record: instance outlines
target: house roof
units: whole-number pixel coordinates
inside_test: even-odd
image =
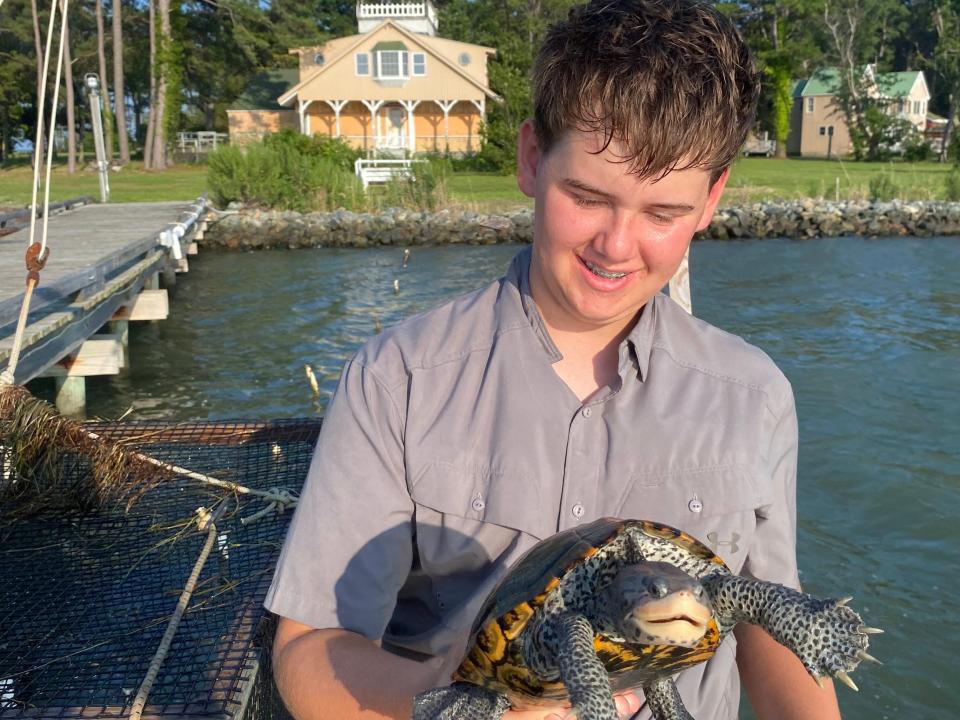
[[[277,97],[297,82],[300,71],[296,68],[277,68],[259,73],[251,78],[244,92],[229,106],[228,110],[286,110],[277,101]]]
[[[878,73],[876,77],[877,88],[887,97],[904,97],[910,94],[918,78],[922,76],[922,71],[902,71],[898,72]],[[805,81],[797,81],[803,84],[799,96],[805,97],[812,96],[835,95],[840,86],[841,78],[839,69],[834,67],[819,69]],[[794,96],[798,96],[796,92],[797,88],[795,85]]]
[[[431,55],[494,100],[500,99],[491,89],[473,77],[432,47],[432,37],[411,32],[392,20],[387,20],[368,32],[352,36],[355,41],[345,45],[337,55],[332,58],[328,58],[325,64],[316,71],[277,97],[277,102],[282,106],[293,100],[302,89],[322,75],[344,58],[350,55],[355,48],[383,29],[389,27],[394,29],[414,43],[430,51]],[[474,46],[488,53],[494,53],[495,49],[482,46]]]

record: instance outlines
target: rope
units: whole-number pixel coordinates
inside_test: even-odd
[[[0,387],[15,384],[15,373],[22,347],[24,333],[33,291],[39,281],[39,271],[44,267],[49,255],[46,245],[49,208],[49,188],[55,133],[50,132],[47,156],[42,237],[40,245],[35,244],[37,196],[39,181],[39,170],[42,146],[43,122],[50,56],[57,5],[55,1],[51,7],[42,72],[43,80],[38,104],[37,133],[34,145],[34,159],[30,230],[25,261],[27,272],[26,287],[7,367],[0,375]],[[54,94],[50,115],[50,126],[54,128],[64,53],[66,25],[67,0],[61,0],[61,27]]]
[[[207,538],[178,601],[177,605],[141,685],[133,702],[129,716],[130,720],[140,720],[148,696],[154,684],[160,669],[169,651],[181,620],[186,610],[200,574],[218,536],[216,522],[225,507],[222,503],[215,513],[211,514],[209,510],[202,508],[197,508],[198,526],[201,531],[207,528]]]

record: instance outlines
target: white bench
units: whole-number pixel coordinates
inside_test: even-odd
[[[365,189],[372,183],[386,183],[395,178],[406,178],[411,176],[413,162],[419,162],[407,159],[362,159],[355,160],[355,172],[360,179]]]

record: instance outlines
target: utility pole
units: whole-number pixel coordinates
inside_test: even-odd
[[[106,154],[101,113],[101,104],[100,81],[99,76],[94,73],[87,73],[85,77],[85,85],[87,89],[90,106],[96,156],[100,187],[101,202],[106,203],[109,199],[109,186],[108,173],[109,165]]]

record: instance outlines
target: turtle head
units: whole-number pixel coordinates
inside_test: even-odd
[[[706,591],[697,579],[670,564],[662,562],[643,562],[624,566],[606,590],[608,619],[626,641],[633,643],[694,647],[706,633],[713,611],[711,602]]]

